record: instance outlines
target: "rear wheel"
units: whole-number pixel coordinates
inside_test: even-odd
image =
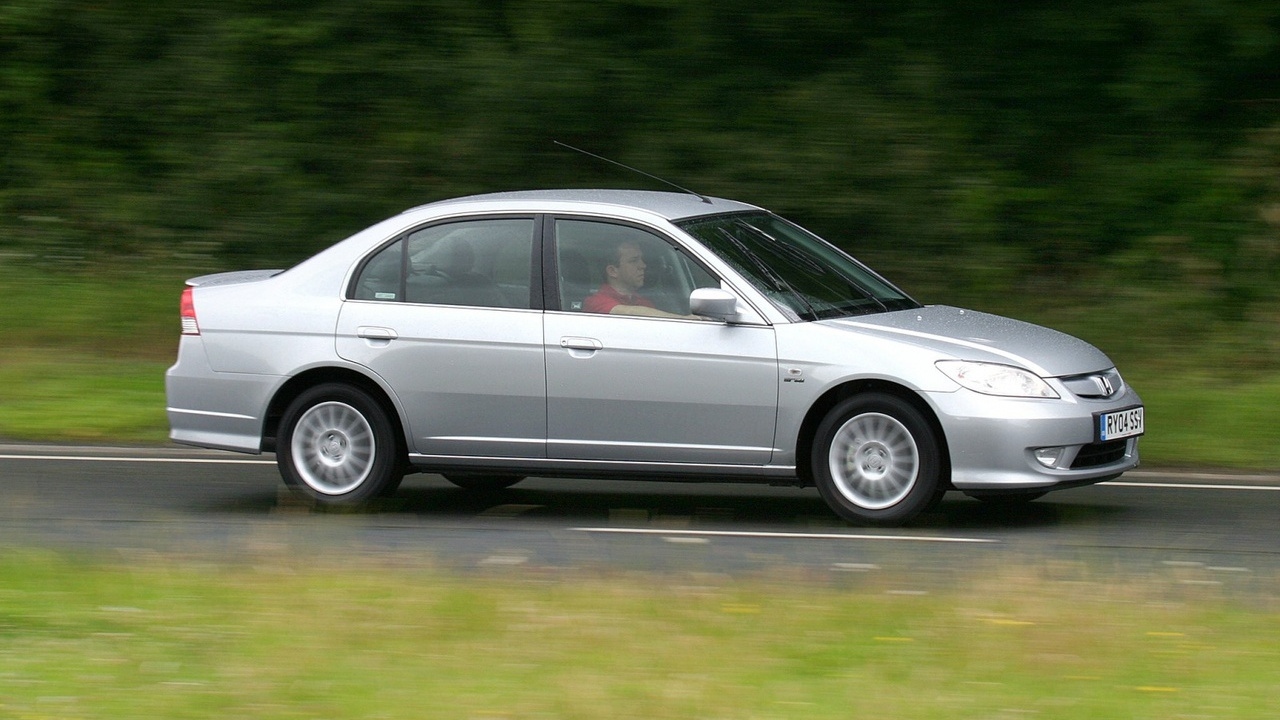
[[[393,426],[382,407],[368,393],[352,386],[340,384],[325,384],[308,389],[291,403],[281,419],[278,437],[277,463],[285,483],[296,492],[326,505],[356,505],[393,491],[403,476],[405,464],[401,460]]]
[[[855,523],[890,525],[906,522],[931,506],[947,489],[941,476],[940,444],[935,432],[923,414],[908,402],[896,396],[880,393],[869,393],[844,400],[831,410],[817,429],[811,463],[814,480],[823,499],[841,517]]]

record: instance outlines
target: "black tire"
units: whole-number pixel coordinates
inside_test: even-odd
[[[442,476],[447,480],[458,487],[468,490],[479,492],[492,492],[508,488],[523,480],[525,476],[513,475],[478,473],[449,473]]]
[[[942,477],[941,444],[932,426],[921,411],[897,396],[881,393],[868,393],[845,399],[832,409],[817,428],[810,462],[813,478],[821,496],[837,515],[851,522],[870,525],[897,525],[907,522],[936,503],[947,487]]]
[[[356,506],[393,492],[402,478],[406,464],[394,428],[382,406],[366,392],[350,385],[330,383],[307,389],[288,406],[280,422],[277,447],[277,463],[284,482],[293,491],[322,505]]]

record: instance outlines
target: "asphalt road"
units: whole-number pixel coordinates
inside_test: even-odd
[[[1273,597],[1280,584],[1280,476],[1138,471],[1111,483],[1053,493],[1032,504],[1012,509],[993,508],[952,492],[937,511],[902,529],[855,528],[836,520],[813,490],[746,485],[531,479],[501,493],[470,494],[433,475],[411,475],[395,497],[370,510],[358,512],[317,511],[284,493],[272,458],[187,450],[0,445],[0,482],[5,498],[0,514],[0,547],[39,547],[127,556],[144,553],[227,559],[302,554],[345,562],[423,562],[462,570],[497,571],[503,569],[685,572],[737,576],[803,573],[808,578],[881,583],[900,592],[924,591],[983,570],[1019,563],[1069,580],[1074,575],[1154,578],[1190,587],[1215,588],[1230,595]]]

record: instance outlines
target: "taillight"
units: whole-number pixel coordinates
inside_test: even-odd
[[[181,297],[180,308],[182,331],[182,335],[200,335],[199,327],[197,322],[192,287],[186,287],[183,292]]]

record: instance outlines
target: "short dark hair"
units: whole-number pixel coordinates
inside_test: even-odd
[[[616,267],[621,264],[623,247],[631,246],[643,251],[643,249],[637,241],[626,239],[620,242],[615,246],[611,261],[607,264]]]

